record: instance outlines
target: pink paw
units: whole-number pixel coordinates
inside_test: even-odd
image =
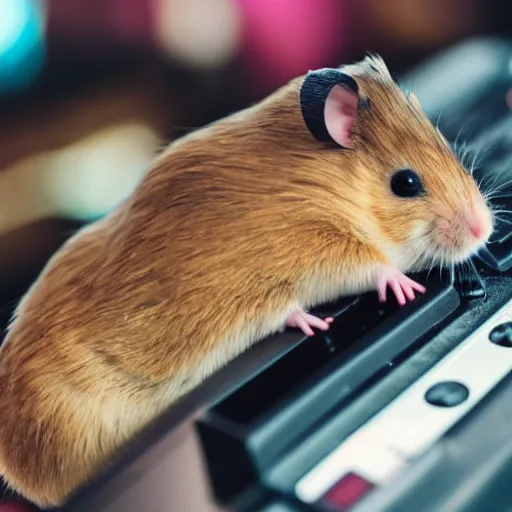
[[[414,300],[415,296],[414,290],[424,294],[426,288],[408,277],[391,265],[383,265],[376,271],[375,279],[380,303],[381,302],[385,302],[387,286],[389,286],[395,295],[399,305],[405,305],[406,301],[406,297],[410,300]]]
[[[328,330],[330,324],[335,320],[331,317],[329,317],[324,320],[308,313],[298,306],[296,306],[294,310],[290,314],[287,319],[285,325],[289,327],[299,327],[306,335],[311,336],[315,334],[312,328],[313,326],[322,330]]]

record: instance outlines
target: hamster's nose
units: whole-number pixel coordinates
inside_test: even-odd
[[[479,218],[475,218],[470,221],[470,229],[471,233],[474,237],[478,239],[483,235],[484,231],[484,227],[483,223]]]
[[[492,232],[492,221],[490,213],[487,208],[475,207],[468,216],[468,224],[469,230],[472,236],[477,240],[487,240],[490,236]]]

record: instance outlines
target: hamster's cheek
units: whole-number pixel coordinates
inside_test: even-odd
[[[424,220],[414,220],[411,225],[410,232],[409,240],[414,241],[414,240],[423,239],[429,235],[432,230],[435,223],[435,218],[433,218],[428,221]]]
[[[413,220],[409,228],[410,228],[408,240],[404,247],[402,259],[403,265],[403,271],[419,271],[423,270],[425,265],[430,266],[433,256],[433,249],[436,245],[434,240],[435,236],[435,218],[430,221],[420,220]]]

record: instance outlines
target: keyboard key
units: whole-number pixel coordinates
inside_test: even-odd
[[[341,478],[338,482],[334,484],[321,500],[321,503],[325,503],[331,509],[341,512],[346,511],[354,506],[364,498],[374,487],[373,483],[354,473],[348,473]]]
[[[392,369],[395,363],[406,356],[407,351],[415,350],[419,342],[428,341],[426,335],[456,311],[461,303],[461,298],[446,272],[441,273],[437,270],[432,272],[428,280],[425,274],[410,276],[426,287],[426,292],[401,308],[392,295],[385,304],[380,304],[376,292],[368,293],[358,298],[352,298],[319,308],[314,312],[333,314],[335,319],[330,329],[310,338],[304,337],[303,341],[252,379],[212,407],[197,423],[215,492],[223,500],[239,492],[260,474],[322,418],[340,404],[357,396],[365,385]],[[221,469],[216,458],[218,453],[230,453],[230,462],[223,461]]]
[[[469,265],[465,262],[456,267],[454,275],[454,283],[462,298],[467,300],[480,299],[485,299],[487,295],[487,292],[485,284],[472,259],[469,260]]]
[[[510,236],[510,231],[507,233],[504,228],[495,238],[491,239],[490,243],[479,251],[476,256],[476,258],[491,270],[502,273],[512,269],[512,236]]]
[[[324,378],[329,377],[336,392],[323,398],[321,403],[315,403],[310,410],[330,407],[333,401],[341,399],[381,369],[416,341],[431,328],[455,310],[460,305],[460,297],[445,272],[440,278],[439,271],[433,271],[428,281],[424,274],[414,277],[427,287],[427,292],[401,308],[392,294],[385,304],[379,303],[376,293],[372,292],[359,297],[350,298],[314,309],[313,313],[322,316],[331,315],[336,318],[330,329],[326,333],[319,331],[315,337],[305,338],[299,345],[218,405],[216,411],[224,413],[229,412],[230,418],[245,424],[250,424],[285,397],[302,387],[307,387],[301,393],[301,399],[307,402],[316,392],[313,383],[305,384],[315,378],[320,388]],[[302,424],[308,421],[301,419]]]

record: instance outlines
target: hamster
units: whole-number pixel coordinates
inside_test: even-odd
[[[297,326],[310,336],[317,329],[328,329],[332,318],[322,319],[307,313],[307,309],[344,295],[376,290],[385,301],[388,286],[401,305],[425,290],[405,274],[438,265],[451,265],[465,260],[487,241],[494,227],[493,213],[472,177],[457,160],[448,143],[425,116],[417,99],[398,88],[381,57],[369,55],[363,61],[338,68],[312,71],[293,80],[257,104],[174,141],[157,159],[130,198],[110,214],[78,232],[53,256],[17,308],[0,353],[0,473],[10,487],[43,509],[64,503],[74,491],[102,470],[111,456],[148,423],[196,385],[254,343],[283,328]]]

